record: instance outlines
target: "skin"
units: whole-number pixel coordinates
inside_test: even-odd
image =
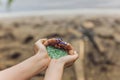
[[[52,38],[54,39],[41,39],[36,42],[34,47],[35,55],[16,65],[10,68],[6,69],[2,71],[0,71],[0,80],[29,80],[34,76],[39,73],[45,70],[46,70],[45,79],[43,80],[61,80],[62,78],[64,67],[67,67],[72,65],[74,61],[78,58],[78,54],[75,52],[70,44],[67,44],[68,47],[66,48],[66,46],[61,46],[64,47],[69,51],[68,52],[69,55],[68,55],[64,57],[62,57],[58,59],[50,59],[50,57],[49,57],[45,46],[46,46],[56,41],[56,39]],[[68,48],[70,49],[67,49]]]
[[[51,61],[48,67],[45,75],[45,79],[43,80],[62,80],[62,78],[64,67],[68,67],[71,66],[78,57],[78,53],[77,55],[76,51],[74,51],[72,46],[68,43],[66,44],[68,45],[61,45],[64,49],[68,50],[68,55],[60,58],[58,59],[51,59]],[[52,43],[56,43],[56,39],[52,38],[54,39],[48,39],[48,42],[45,42],[45,45],[48,45]]]
[[[42,43],[44,40],[43,39],[38,41],[35,43],[36,48],[37,46],[37,51],[35,49],[35,52],[37,52],[36,54],[28,59],[27,59],[24,61],[10,68],[4,70],[0,72],[0,80],[28,80],[34,76],[35,75],[46,69],[49,63],[50,63],[50,59],[48,55],[47,54],[46,48],[45,47]]]
[[[62,80],[63,71],[65,66],[67,66],[67,67],[73,64],[74,61],[78,58],[78,53],[77,55],[75,51],[74,54],[75,55],[70,55],[57,59],[52,59],[48,67],[45,75],[45,79],[43,80]],[[73,63],[71,64],[67,65],[65,65],[69,63]]]

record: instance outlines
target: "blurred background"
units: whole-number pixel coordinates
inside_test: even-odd
[[[69,68],[65,69],[63,77],[63,80],[120,80],[120,25],[120,1],[118,0],[0,0],[0,70],[2,70],[10,67],[34,55],[33,50],[33,46],[35,42],[36,41],[41,38],[49,38],[58,37],[72,44],[79,53],[79,58],[74,65]],[[43,80],[44,76],[44,72],[42,72],[34,77],[32,80]]]

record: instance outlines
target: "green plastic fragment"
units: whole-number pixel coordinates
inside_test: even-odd
[[[64,56],[69,55],[66,53],[68,52],[62,49],[56,48],[52,46],[47,46],[46,49],[47,47],[48,54],[51,58],[56,59],[57,59]]]

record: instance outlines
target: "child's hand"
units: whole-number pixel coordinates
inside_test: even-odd
[[[41,39],[37,41],[34,46],[34,52],[36,53],[36,57],[37,56],[42,60],[45,62],[42,64],[46,66],[44,67],[48,66],[49,62],[50,62],[50,58],[48,54],[45,46],[44,47],[44,43],[48,40],[46,39]]]
[[[45,39],[41,39],[35,43],[34,50],[36,54],[33,56],[18,64],[14,66],[9,68],[2,71],[0,71],[0,80],[29,80],[34,76],[39,73],[45,70],[45,68],[46,70],[50,62],[50,57],[49,57],[45,47],[44,44],[44,42],[47,40]]]
[[[74,51],[72,46],[68,43],[64,42],[60,39],[56,39],[52,38],[54,39],[49,39],[44,43],[46,46],[50,45],[54,46],[58,48],[62,48],[66,50],[68,53],[68,55],[66,56],[61,57],[57,59],[51,59],[51,60],[46,72],[45,79],[43,80],[62,80],[63,71],[64,69],[64,65],[66,67],[71,66],[78,57],[78,54]]]
[[[61,62],[63,66],[64,65],[66,67],[71,66],[75,61],[78,57],[78,53],[77,55],[76,51],[74,51],[72,46],[68,43],[62,41],[61,43],[60,40],[61,39],[57,39],[53,38],[54,39],[49,39],[44,43],[47,47],[47,45],[52,45],[56,47],[65,49],[68,53],[68,55],[66,56],[64,56],[58,59],[54,59],[55,62],[56,60],[56,63],[60,63],[61,65]],[[56,43],[58,43],[59,41],[59,44],[56,45]],[[53,61],[53,59],[51,60]]]
[[[58,63],[62,63],[65,67],[69,67],[70,66],[77,60],[78,56],[79,55],[75,52],[77,51],[74,51],[73,55],[70,55],[64,56],[56,60]]]

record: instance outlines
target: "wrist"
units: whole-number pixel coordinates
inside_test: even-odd
[[[49,65],[51,67],[63,67],[63,69],[65,64],[57,61],[56,59],[52,59]]]
[[[37,53],[37,54],[32,57],[34,57],[33,62],[34,63],[40,67],[47,67],[50,62],[50,58],[45,55],[46,54]],[[46,56],[46,57],[45,58],[45,56]]]
[[[54,59],[52,59],[47,69],[45,77],[45,80],[61,80],[62,78],[64,68],[64,64],[63,63],[59,63],[58,60]]]
[[[39,52],[34,55],[37,60],[41,60],[48,59],[50,60],[50,58],[48,54],[49,53],[43,53]]]
[[[32,65],[27,65],[32,69],[33,73],[38,73],[45,70],[48,66],[50,62],[50,59],[48,58],[44,58],[36,54],[37,55],[32,56],[29,62],[29,64],[30,64]],[[34,67],[35,67],[35,68],[34,69]]]

